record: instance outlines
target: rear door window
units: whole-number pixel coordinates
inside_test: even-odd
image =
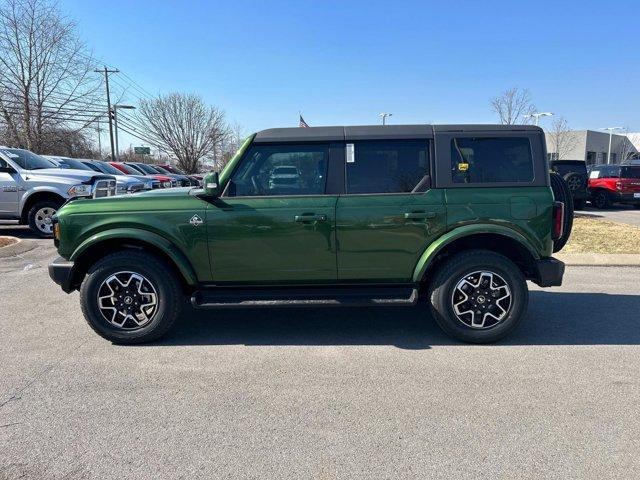
[[[640,167],[636,166],[623,166],[625,167],[621,167],[621,178],[623,178],[640,179]]]
[[[534,179],[534,169],[530,141],[525,137],[459,137],[451,139],[451,171],[453,183],[468,183],[472,184],[495,183],[531,183]]]
[[[414,191],[424,184],[429,174],[429,143],[425,140],[415,140],[403,141],[368,141],[356,142],[347,145],[346,180],[346,194],[364,194],[407,193]],[[350,145],[353,145],[353,153],[350,152]]]

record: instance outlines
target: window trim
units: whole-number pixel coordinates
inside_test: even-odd
[[[231,199],[261,199],[294,198],[309,198],[336,195],[336,193],[328,193],[331,167],[332,148],[333,142],[324,141],[312,142],[305,141],[301,142],[295,141],[293,142],[279,142],[251,143],[243,154],[230,173],[226,184],[220,198]],[[327,159],[327,171],[325,181],[325,189],[324,193],[288,195],[235,195],[233,196],[229,195],[229,188],[233,180],[234,176],[245,160],[251,151],[253,147],[277,147],[279,146],[322,146],[326,148],[328,152]]]
[[[424,195],[430,190],[434,188],[434,160],[435,154],[433,138],[382,138],[378,139],[346,140],[343,148],[344,154],[344,179],[343,196],[382,196],[415,195]],[[421,142],[426,143],[426,149],[428,156],[428,173],[421,178],[415,186],[419,185],[426,176],[429,180],[425,190],[417,192],[385,192],[353,193],[349,193],[347,187],[347,171],[346,152],[347,144],[354,144],[354,156],[357,143],[394,143],[398,142]]]
[[[436,133],[435,145],[436,151],[436,179],[435,188],[486,188],[534,186],[549,186],[549,162],[546,156],[546,152],[540,134],[536,132],[520,131],[490,132],[479,131],[475,132],[468,132],[458,132]],[[451,141],[455,138],[506,138],[527,138],[529,142],[533,171],[533,180],[525,182],[498,182],[476,183],[454,183],[451,169]],[[537,161],[537,159],[544,159],[544,161]]]

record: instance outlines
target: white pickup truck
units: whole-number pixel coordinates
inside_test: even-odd
[[[72,198],[112,196],[116,194],[116,181],[113,176],[81,170],[60,169],[48,160],[27,150],[3,147],[0,146],[0,219],[9,219],[18,220],[22,224],[29,225],[33,232],[42,237],[51,237],[53,233],[52,217],[64,202]]]

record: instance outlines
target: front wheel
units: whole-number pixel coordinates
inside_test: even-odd
[[[39,236],[45,238],[53,238],[53,223],[52,219],[56,212],[60,207],[62,202],[51,200],[43,200],[45,201],[36,202],[29,210],[27,216],[30,229]]]
[[[483,250],[473,250],[453,256],[440,266],[429,285],[429,296],[433,317],[444,332],[457,339],[471,343],[488,343],[500,340],[516,328],[525,314],[528,303],[528,291],[525,278],[519,268],[509,259],[494,252]]]
[[[122,251],[108,255],[94,265],[89,271],[80,289],[81,307],[86,320],[94,331],[104,338],[118,344],[134,344],[152,341],[162,337],[171,327],[180,314],[182,299],[180,285],[170,267],[157,257],[144,252],[130,251]]]

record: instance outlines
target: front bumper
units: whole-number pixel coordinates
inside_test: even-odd
[[[532,281],[541,287],[561,286],[563,277],[565,269],[565,264],[561,261],[552,257],[535,260],[536,278]]]
[[[58,257],[50,263],[48,267],[49,275],[52,280],[61,287],[64,292],[69,293],[76,289],[74,278],[74,263],[67,260],[62,257]]]

